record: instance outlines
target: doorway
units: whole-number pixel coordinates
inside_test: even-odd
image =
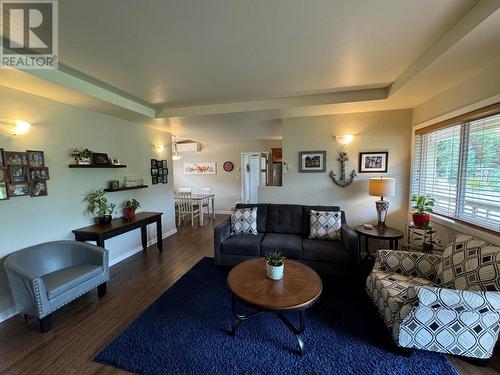
[[[267,176],[268,154],[260,152],[250,152],[246,153],[242,153],[241,156],[242,161],[241,163],[242,169],[241,173],[242,179],[242,203],[257,203],[258,188],[261,186],[266,186],[267,182]]]

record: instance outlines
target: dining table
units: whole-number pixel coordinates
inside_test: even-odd
[[[204,220],[202,209],[204,201],[205,202],[210,202],[212,214],[212,218],[215,218],[215,207],[214,202],[215,198],[215,194],[211,193],[209,194],[192,194],[191,197],[192,202],[193,200],[193,205],[199,205],[200,209],[200,226],[203,226]]]

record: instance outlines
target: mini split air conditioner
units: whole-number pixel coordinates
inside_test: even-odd
[[[192,142],[187,142],[183,143],[177,143],[177,148],[179,153],[189,153],[200,152],[201,150],[201,145],[200,143]]]

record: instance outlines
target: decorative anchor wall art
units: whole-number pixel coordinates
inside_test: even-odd
[[[351,184],[356,176],[356,172],[354,169],[347,177],[346,175],[347,163],[349,159],[347,152],[340,152],[340,157],[336,160],[340,161],[341,167],[341,172],[338,174],[333,173],[333,169],[330,175],[333,180],[335,184],[341,187],[345,187]]]

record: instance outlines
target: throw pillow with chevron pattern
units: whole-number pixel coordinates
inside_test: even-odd
[[[246,234],[257,235],[257,207],[253,207],[249,208],[244,208],[234,209],[231,214],[231,235]]]
[[[336,240],[340,239],[341,219],[341,211],[320,211],[310,210],[310,239]]]

